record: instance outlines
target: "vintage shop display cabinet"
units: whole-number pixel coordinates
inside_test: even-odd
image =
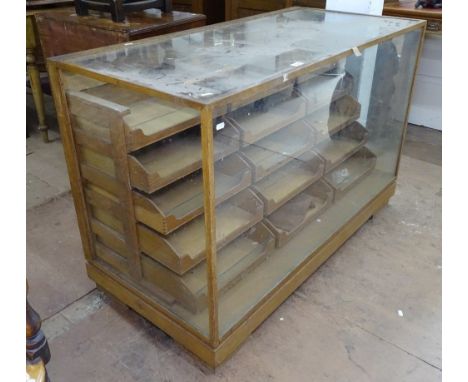
[[[276,308],[393,195],[415,70],[425,26],[425,21],[358,15],[296,7],[197,29],[53,58],[48,63],[89,277],[110,294],[140,313],[212,367],[226,359]]]

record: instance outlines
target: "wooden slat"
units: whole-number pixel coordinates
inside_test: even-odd
[[[81,162],[89,166],[93,167],[102,172],[108,175],[108,176],[115,177],[116,173],[116,167],[113,158],[103,155],[89,148],[82,146],[78,146],[79,155]]]
[[[176,273],[181,275],[203,261],[207,245],[205,238],[205,216],[200,216],[170,235],[163,236],[144,226],[138,224],[138,232],[142,251],[169,268]],[[246,189],[216,208],[217,230],[215,241],[218,250],[223,247],[261,220],[263,207],[262,203],[250,190]]]
[[[91,149],[104,155],[105,156],[110,156],[112,152],[112,148],[109,141],[104,140],[100,137],[94,134],[85,131],[80,129],[75,129],[73,133],[74,133],[76,143]]]
[[[199,122],[199,115],[196,110],[188,108],[180,108],[158,99],[133,91],[110,84],[106,84],[93,88],[87,89],[85,93],[99,98],[106,102],[111,102],[124,108],[128,108],[128,112],[123,118],[126,129],[126,142],[128,151],[133,151],[160,140],[191,127],[196,126]]]
[[[333,170],[327,174],[324,178],[327,182],[335,191],[335,198],[342,198],[346,192],[364,178],[368,173],[374,169],[376,162],[376,156],[367,147],[363,147]],[[346,177],[342,175],[346,173]]]
[[[314,150],[325,162],[325,172],[328,172],[335,168],[357,151],[367,142],[368,132],[359,122],[353,122],[352,124],[343,129],[333,136],[329,137],[313,148]]]
[[[319,179],[324,174],[324,161],[311,152],[307,152],[300,157],[290,162],[275,172],[253,185],[252,188],[264,203],[264,212],[266,216],[272,213],[292,198],[301,192],[310,185]]]
[[[276,246],[279,248],[290,240],[303,228],[310,222],[326,211],[326,210],[332,202],[334,198],[334,191],[325,181],[319,181],[314,184],[292,199],[269,216],[264,219],[264,223],[269,227],[276,237]]]
[[[85,257],[89,262],[95,257],[94,246],[93,248],[94,241],[91,233],[89,213],[85,199],[82,183],[82,175],[80,169],[80,165],[71,126],[70,115],[67,105],[66,97],[59,70],[54,64],[50,64],[48,69],[51,83],[52,92],[56,108],[62,142],[64,149],[68,172],[74,204],[77,216],[78,224]]]
[[[128,274],[128,263],[125,257],[122,256],[112,250],[105,245],[101,243],[97,240],[95,244],[96,256],[113,268],[119,272],[124,274]]]
[[[69,91],[67,93],[67,98],[71,114],[81,117],[103,127],[109,126],[110,121],[113,120],[113,113],[123,116],[122,117],[130,112],[128,108],[116,103],[108,101],[98,97],[81,92]]]
[[[260,222],[250,231],[240,237],[227,246],[218,253],[217,273],[218,281],[218,293],[221,294],[233,285],[246,273],[264,259],[268,252],[272,250],[274,242],[273,234]],[[142,262],[144,277],[171,295],[185,308],[195,313],[207,308],[207,289],[206,262],[201,263],[183,276],[179,276],[149,257],[144,257]]]
[[[256,182],[269,175],[292,160],[296,159],[302,155],[316,143],[316,132],[308,125],[303,121],[299,121],[280,130],[241,150],[241,153],[253,168],[254,176],[254,181]]]
[[[108,211],[104,209],[95,206],[91,206],[91,210],[93,218],[94,218],[107,226],[118,233],[123,237],[124,231],[123,224],[123,220],[119,219],[114,216]]]
[[[81,164],[81,170],[83,178],[92,183],[109,192],[114,195],[119,195],[119,185],[114,177],[110,176],[107,174],[99,170],[85,164]]]
[[[133,186],[138,189],[147,193],[152,193],[188,175],[202,167],[202,148],[200,136],[194,132],[180,136],[176,135],[168,141],[162,141],[139,152],[129,155],[130,178]],[[236,151],[239,147],[239,137],[235,128],[227,126],[216,135],[214,147],[214,155],[212,159],[217,160],[224,158]]]
[[[162,234],[168,234],[195,218],[203,213],[203,181],[202,172],[199,171],[151,195],[146,195],[134,190],[135,213],[138,220]],[[215,166],[215,190],[216,196],[215,205],[219,204],[251,185],[252,175],[249,166],[238,154],[233,154],[222,161],[217,162]]]
[[[243,111],[244,109],[237,110],[234,114],[226,116],[240,131],[242,144],[245,145],[252,144],[261,139],[292,123],[305,116],[306,106],[304,99],[301,97],[294,97],[270,108],[266,111],[250,111],[250,109]]]
[[[92,219],[91,225],[93,234],[94,232],[104,244],[123,257],[128,258],[129,254],[128,252],[128,248],[123,237],[116,231],[112,229],[105,224],[96,219]]]
[[[92,205],[106,211],[119,220],[123,220],[123,211],[118,199],[113,195],[102,189],[90,183],[88,183],[85,188],[85,193],[87,202]]]
[[[142,274],[140,252],[136,227],[136,222],[132,194],[132,189],[130,183],[129,167],[126,149],[126,143],[125,126],[120,114],[114,113],[111,121],[112,125],[111,132],[111,138],[113,153],[113,159],[115,163],[115,175],[119,184],[119,192],[117,195],[123,211],[123,228],[125,241],[127,245],[129,254],[128,258],[129,268],[129,272],[132,277],[138,281],[142,279]]]
[[[110,141],[110,131],[108,126],[99,125],[93,122],[81,117],[75,115],[71,115],[72,126],[74,130],[79,129],[90,133],[100,138],[105,141]]]

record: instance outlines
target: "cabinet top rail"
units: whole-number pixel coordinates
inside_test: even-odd
[[[277,86],[298,76],[347,56],[367,47],[412,30],[424,27],[425,22],[417,20],[354,14],[298,7],[293,7],[282,10],[181,32],[52,58],[58,66],[99,79],[138,89],[173,100],[179,99],[192,107],[217,106],[228,103],[232,97],[259,87]]]

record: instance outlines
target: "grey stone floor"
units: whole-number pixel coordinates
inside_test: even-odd
[[[48,337],[52,355],[48,368],[52,381],[143,381],[282,381],[441,381],[441,133],[433,130],[411,126],[404,149],[397,192],[388,205],[364,226],[257,329],[234,356],[213,372],[187,353],[169,337],[132,311],[99,292],[85,274],[81,245],[59,137],[50,144],[43,144],[35,133],[27,141],[27,271],[30,288],[30,302],[43,318],[43,329]]]

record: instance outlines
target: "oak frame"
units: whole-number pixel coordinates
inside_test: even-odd
[[[231,355],[250,334],[299,286],[345,242],[357,229],[386,204],[395,191],[399,164],[409,111],[409,105],[407,108],[394,179],[376,196],[351,218],[324,243],[312,253],[273,289],[259,301],[226,333],[220,339],[218,316],[218,298],[216,264],[217,257],[215,244],[216,230],[214,194],[213,131],[213,119],[220,114],[228,102],[245,102],[261,92],[273,91],[281,84],[275,79],[218,100],[209,105],[199,103],[186,99],[182,100],[174,96],[127,82],[118,80],[88,71],[75,65],[52,59],[48,63],[51,82],[70,180],[85,255],[88,275],[99,286],[147,318],[211,367],[216,367]],[[203,335],[146,295],[144,290],[136,283],[141,276],[141,270],[138,266],[138,239],[130,228],[126,228],[134,252],[133,265],[128,268],[136,270],[128,275],[121,275],[111,271],[102,264],[96,261],[90,215],[85,198],[82,170],[80,168],[76,146],[77,136],[73,133],[61,75],[63,70],[78,74],[83,74],[89,77],[191,107],[200,111],[201,119],[202,163],[205,221],[206,255],[208,287],[208,300],[209,338]],[[422,29],[414,72],[416,72],[422,45],[425,21],[357,47],[361,50],[413,30]],[[317,64],[313,64],[297,69],[288,76],[289,81],[330,63],[353,54],[351,49]],[[123,129],[119,126],[120,133],[116,129],[112,135],[112,143],[122,147],[125,137]],[[111,154],[124,168],[128,165],[121,150],[113,149]],[[130,200],[125,208],[129,220],[136,218]],[[128,190],[128,180],[123,173],[118,176],[121,187]],[[411,99],[414,82],[414,74],[409,97]],[[208,26],[200,29],[208,30],[214,27]],[[179,35],[187,32],[179,32],[171,35]],[[92,51],[100,51],[105,48],[99,48]]]

